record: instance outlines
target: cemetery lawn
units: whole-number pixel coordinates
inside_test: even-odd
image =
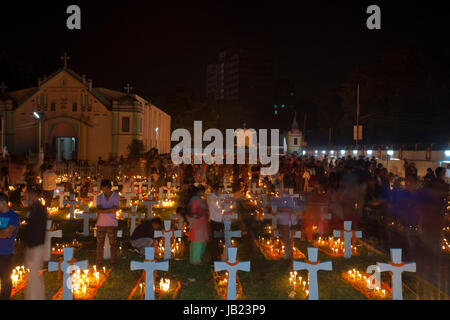
[[[287,260],[266,260],[259,250],[249,238],[248,234],[239,239],[235,238],[238,244],[238,261],[251,261],[251,272],[238,271],[238,275],[243,287],[243,295],[240,299],[263,300],[290,300],[289,294],[292,290],[289,281],[289,273],[293,268]],[[320,251],[318,258],[321,262],[331,260],[333,265],[333,271],[319,271],[318,275],[319,287],[319,299],[324,300],[366,300],[365,296],[356,290],[342,278],[341,273],[353,268],[365,272],[367,267],[376,263],[389,261],[389,257],[380,255],[362,247],[360,251],[360,256],[355,256],[349,259],[339,258],[332,258]],[[184,300],[216,300],[220,299],[215,290],[212,275],[212,268],[210,260],[210,245],[208,244],[203,260],[203,266],[194,266],[189,264],[189,243],[185,237],[185,248],[183,260],[169,260],[169,274],[171,278],[181,283],[181,289],[175,299]],[[94,299],[103,300],[126,300],[142,274],[142,270],[130,271],[130,260],[144,261],[142,257],[132,251],[128,239],[129,226],[127,220],[119,220],[119,229],[124,230],[124,238],[118,238],[118,243],[122,246],[117,264],[104,284],[98,291]],[[83,226],[82,218],[71,221],[65,219],[69,209],[64,209],[51,217],[58,228],[63,230],[63,239],[54,238],[51,243],[68,242],[76,239],[83,244],[81,249],[75,251],[74,257],[78,260],[88,260],[89,266],[95,264],[96,238],[80,236]],[[449,299],[449,297],[438,291],[435,287],[411,273],[405,272],[403,276],[403,296],[404,300],[429,299]],[[50,272],[44,271],[44,279],[47,299],[51,299],[62,285],[62,280],[57,280],[57,272]],[[23,264],[24,260],[23,246],[20,240],[24,228],[19,228],[14,259],[14,266]],[[303,253],[307,254],[307,247],[313,244],[304,240],[295,239],[295,244]],[[168,217],[176,209],[152,209],[163,219]],[[391,285],[390,277],[388,272],[383,272],[381,280]],[[23,300],[23,291],[12,297],[19,300]],[[306,271],[297,271],[305,280],[307,276]],[[26,212],[17,210],[23,220],[26,216]],[[171,295],[163,295],[162,299],[171,299]],[[239,224],[233,224],[233,229],[239,229]],[[306,299],[298,294],[294,299]],[[53,256],[51,260],[58,260],[60,256]],[[145,211],[146,207],[140,207],[138,211]],[[95,224],[94,220],[90,220],[90,227]],[[47,269],[47,262],[42,268]]]

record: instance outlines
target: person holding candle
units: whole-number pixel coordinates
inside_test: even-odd
[[[28,189],[28,201],[30,205],[30,212],[25,229],[24,237],[25,249],[25,263],[30,270],[29,278],[27,287],[25,289],[25,300],[45,300],[45,289],[43,279],[40,273],[45,258],[44,247],[46,231],[46,226],[48,218],[48,214],[46,209],[39,200],[41,191],[35,186]]]
[[[97,224],[97,247],[96,264],[103,267],[103,260],[105,237],[108,236],[110,242],[111,252],[111,263],[113,266],[116,262],[116,241],[118,226],[118,222],[116,216],[116,212],[119,208],[120,202],[120,197],[117,193],[112,191],[112,185],[111,181],[107,179],[103,179],[101,182],[101,188],[102,192],[97,199],[97,211],[98,215]]]
[[[0,275],[1,287],[0,300],[9,300],[10,298],[12,287],[11,273],[12,269],[12,263],[14,248],[14,240],[17,234],[20,222],[19,216],[12,210],[8,207],[8,197],[5,193],[0,193]]]

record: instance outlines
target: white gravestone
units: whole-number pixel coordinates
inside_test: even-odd
[[[236,260],[237,251],[237,247],[231,247],[227,249],[227,254],[228,258],[227,261],[215,261],[214,266],[215,272],[224,271],[228,271],[227,288],[227,300],[236,300],[236,279],[237,271],[243,271],[250,272],[250,261],[240,262]]]
[[[308,296],[308,300],[319,300],[318,289],[318,284],[317,273],[319,270],[332,271],[332,261],[321,262],[317,260],[318,248],[314,247],[308,247],[308,259],[310,260],[300,261],[294,260],[293,265],[293,271],[302,270],[308,270],[308,280],[309,284],[308,288],[309,292]]]
[[[132,206],[131,207],[131,213],[125,212],[123,215],[124,218],[129,218],[130,220],[130,236],[131,236],[136,228],[136,221],[138,218],[143,219],[144,219],[144,213],[137,213],[137,207],[138,206],[134,205]]]
[[[63,272],[63,285],[62,300],[73,300],[72,285],[72,274],[74,270],[78,269],[84,270],[88,269],[88,260],[78,261],[74,261],[73,257],[74,247],[67,247],[63,249],[63,256],[64,258],[62,262],[52,261],[48,261],[48,271],[50,272],[54,271]]]
[[[165,220],[164,223],[164,229],[166,229],[162,231],[158,230],[154,231],[154,236],[155,238],[159,238],[163,237],[164,239],[164,260],[170,260],[171,258],[171,241],[172,237],[182,237],[182,233],[181,230],[177,230],[173,231],[171,229],[171,220]]]
[[[342,232],[343,232],[344,238],[344,258],[350,258],[351,256],[351,248],[353,237],[353,233],[356,238],[362,238],[362,231],[354,231],[351,229],[352,225],[352,221],[344,221],[344,230],[340,231],[338,230],[334,230],[333,232],[333,236],[336,237],[341,237]]]
[[[76,214],[75,218],[82,218],[83,220],[83,236],[89,236],[89,219],[92,218],[96,218],[97,214],[95,213],[89,213],[89,207],[88,205],[84,205],[83,208],[83,213],[81,214]]]
[[[54,238],[62,238],[62,230],[52,230],[52,220],[47,220],[47,226],[45,238],[44,247],[45,258],[44,261],[49,261],[51,258],[51,239]]]
[[[396,248],[391,248],[391,262],[387,263],[383,263],[377,262],[377,266],[380,268],[380,272],[391,271],[392,273],[392,300],[402,300],[402,272],[416,272],[416,263],[414,262],[410,263],[406,263],[402,262],[402,249]]]
[[[70,220],[73,220],[74,218],[74,213],[75,205],[80,205],[81,203],[80,201],[76,201],[75,199],[75,195],[73,194],[70,195],[70,200],[65,200],[63,201],[64,205],[69,204],[70,206]]]
[[[136,261],[130,261],[130,268],[132,271],[137,270],[145,270],[145,300],[155,300],[154,289],[154,271],[159,270],[164,271],[168,271],[169,267],[169,261],[164,261],[158,262],[154,259],[154,255],[155,247],[145,247],[145,258],[144,262]]]

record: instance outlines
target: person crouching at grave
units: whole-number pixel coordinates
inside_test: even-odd
[[[190,263],[193,265],[201,265],[202,261],[202,257],[206,248],[206,244],[209,239],[208,230],[208,219],[207,215],[206,206],[202,198],[205,190],[203,186],[196,188],[196,193],[191,199],[188,206],[188,212],[187,219],[189,223],[190,227],[189,231],[190,249]]]
[[[116,216],[116,212],[119,208],[120,202],[120,196],[116,193],[112,191],[112,186],[111,181],[107,179],[103,179],[101,182],[101,188],[102,192],[97,199],[97,212],[98,216],[97,223],[97,247],[96,264],[99,266],[103,266],[103,261],[105,237],[107,235],[110,241],[111,253],[111,265],[116,264],[116,242],[118,227],[118,222]]]
[[[290,232],[293,224],[292,221],[292,216],[294,212],[294,208],[295,206],[292,197],[291,197],[283,193],[276,202],[277,208],[277,227],[280,234],[281,240],[283,241],[285,248],[285,253],[283,259],[293,259],[293,252],[291,244],[291,239]]]
[[[160,218],[156,217],[150,220],[146,220],[137,226],[130,238],[131,245],[137,250],[138,250],[141,255],[145,255],[145,247],[153,246],[154,242],[154,231],[161,229],[162,222]]]
[[[25,252],[25,264],[30,270],[27,285],[25,289],[25,300],[45,300],[45,290],[43,278],[40,274],[45,256],[44,247],[48,214],[46,209],[39,200],[41,191],[35,186],[28,189],[28,201],[30,205],[30,214],[26,221],[24,236]]]
[[[20,221],[19,215],[9,208],[8,203],[8,197],[4,194],[0,192],[0,277],[1,287],[0,300],[9,300],[11,295],[12,285],[11,277],[14,248],[14,241],[19,227]]]
[[[12,192],[9,197],[9,200],[12,206],[17,207],[23,207],[23,198],[22,193],[25,193],[27,188],[25,184],[22,184]]]

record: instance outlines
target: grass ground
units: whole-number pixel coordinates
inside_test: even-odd
[[[243,294],[242,299],[263,300],[287,300],[292,289],[289,283],[289,273],[292,267],[287,260],[268,261],[250,240],[248,235],[238,241],[238,260],[245,261],[251,260],[251,272],[238,272],[243,288]],[[319,282],[319,297],[323,300],[366,300],[365,296],[357,291],[341,277],[341,273],[353,268],[363,271],[370,265],[380,262],[386,262],[390,259],[362,247],[359,255],[347,260],[343,258],[332,258],[319,251],[318,259],[322,261],[332,261],[333,271],[320,271],[318,276]],[[211,271],[210,256],[210,247],[208,246],[203,258],[204,264],[200,266],[189,265],[189,246],[186,237],[184,259],[180,261],[171,260],[169,264],[169,274],[175,279],[181,282],[181,289],[175,299],[188,300],[215,300],[219,299],[214,287]],[[119,225],[120,229],[124,230],[124,237],[118,240],[122,247],[118,264],[114,267],[107,281],[98,291],[94,299],[105,300],[126,300],[141,275],[143,271],[130,271],[130,260],[143,261],[142,257],[129,250],[130,246],[127,240],[129,227],[126,220],[120,220]],[[92,237],[83,237],[78,233],[82,231],[82,220],[69,221],[65,219],[69,209],[63,209],[60,213],[51,217],[63,232],[63,241],[71,241],[75,238],[83,244],[81,249],[75,251],[75,259],[80,260],[88,259],[90,265],[94,264],[95,259],[96,239]],[[403,293],[405,300],[428,299],[450,299],[430,284],[418,277],[413,273],[403,273],[403,280],[404,284]],[[51,299],[61,286],[63,281],[57,279],[57,272],[44,272],[44,279],[47,299]],[[23,247],[20,241],[22,228],[19,231],[15,257],[15,265],[23,265]],[[307,247],[313,243],[302,240],[296,239],[295,244],[303,253],[307,253]],[[159,214],[162,219],[166,218],[175,211],[171,209],[154,209],[155,213]],[[391,285],[390,278],[388,273],[382,273],[382,280]],[[23,291],[12,299],[23,300]],[[27,213],[17,211],[24,219]],[[53,239],[52,244],[57,243],[61,239]],[[298,294],[294,299],[305,299]],[[263,229],[260,225],[256,233]],[[302,272],[302,276],[306,278],[306,272]],[[170,296],[164,296],[163,299],[170,299]],[[52,257],[53,261],[60,257]],[[94,220],[89,223],[94,226]],[[140,211],[146,210],[143,206]],[[46,263],[43,268],[48,268]]]

